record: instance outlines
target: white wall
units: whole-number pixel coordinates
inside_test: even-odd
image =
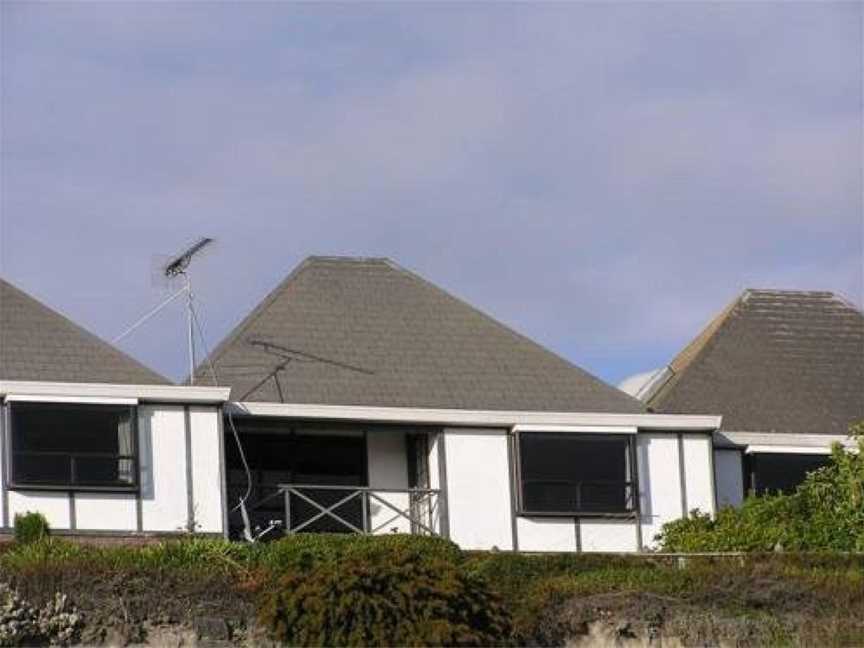
[[[367,455],[369,484],[370,488],[404,489],[408,488],[408,477],[405,435],[402,431],[386,430],[370,430],[367,435]],[[370,498],[370,528],[375,529],[377,533],[389,533],[395,530],[404,533],[410,532],[410,521],[374,498]],[[409,495],[402,493],[377,493],[377,496],[402,511],[407,510],[409,506]]]
[[[696,509],[712,515],[716,513],[713,461],[713,445],[711,436],[704,434],[683,434],[684,462],[684,468],[686,487],[686,512]]]
[[[680,517],[688,510],[695,508],[714,513],[713,481],[711,475],[711,441],[709,435],[666,433],[638,433],[636,441],[642,515],[638,527],[636,519],[572,518],[517,517],[516,524],[518,549],[524,551],[584,551],[632,552],[652,546],[654,537],[665,523]],[[502,431],[471,430],[448,428],[446,432],[446,465],[451,538],[466,549],[487,549],[494,545],[502,549],[512,548],[510,488],[506,433]]]
[[[743,501],[744,492],[742,458],[742,451],[735,449],[724,449],[716,448],[714,451],[715,473],[718,507],[731,506],[740,506]]]
[[[530,518],[521,516],[517,518],[518,547],[519,551],[577,551],[577,522],[572,518]]]
[[[680,462],[678,438],[676,434],[644,433],[637,436],[637,453],[639,473],[640,493],[641,523],[644,546],[651,546],[654,537],[666,522],[679,518],[683,514],[682,493],[682,483],[680,477]]]
[[[183,406],[147,405],[139,407],[139,443],[141,475],[142,522],[144,530],[168,532],[180,531],[186,528],[188,517],[185,432],[185,415]]]
[[[135,493],[114,493],[18,490],[5,492],[4,466],[0,464],[0,499],[5,495],[8,502],[8,526],[13,526],[15,514],[32,511],[44,513],[52,529],[65,531],[156,532],[176,532],[186,530],[190,518],[186,442],[186,416],[182,405],[145,405],[138,406],[138,440],[139,444],[141,529],[138,520],[139,495]],[[216,406],[195,406],[189,408],[189,437],[191,445],[192,502],[192,512],[198,532],[223,533],[223,517],[219,411]],[[1,455],[8,457],[8,449],[4,447]],[[4,443],[6,437],[0,436],[0,444]]]
[[[603,519],[582,518],[579,522],[582,552],[638,552],[639,541],[637,537],[637,527],[634,520]]]
[[[505,430],[446,428],[443,434],[446,462],[448,505],[448,515],[451,539],[465,549],[490,549],[494,546],[503,549],[512,549],[511,502],[508,455],[508,437]]]
[[[52,529],[65,530],[70,529],[70,508],[69,497],[67,493],[63,493],[32,491],[10,491],[8,495],[9,513],[9,522],[10,528],[14,523],[15,515],[30,512],[39,512],[43,514]]]
[[[221,446],[223,440],[219,409],[212,407],[197,407],[190,407],[190,426],[193,487],[193,512],[196,531],[204,533],[221,533],[223,529],[223,472]]]
[[[76,530],[84,530],[135,531],[137,527],[136,496],[132,494],[120,493],[86,493],[80,492],[74,494],[74,501],[76,524]]]

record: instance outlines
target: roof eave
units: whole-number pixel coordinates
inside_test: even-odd
[[[234,414],[240,415],[335,421],[358,421],[383,424],[392,423],[419,425],[501,427],[511,428],[522,425],[575,426],[585,425],[604,426],[634,426],[640,429],[704,432],[712,432],[721,428],[722,416],[662,414],[569,412],[482,410],[382,407],[347,405],[291,404],[256,402],[229,402],[226,407]]]
[[[162,385],[158,384],[136,385],[109,383],[83,383],[24,381],[0,381],[0,398],[15,395],[67,398],[74,397],[97,398],[134,398],[141,402],[153,402],[187,404],[222,404],[228,400],[230,391],[228,387]]]

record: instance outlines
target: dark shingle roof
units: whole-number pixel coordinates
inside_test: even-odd
[[[0,278],[0,380],[142,384],[168,384],[166,379]]]
[[[505,410],[643,412],[642,404],[387,259],[310,257],[294,270],[212,353],[220,384],[232,386],[232,398],[239,400],[318,404]],[[198,382],[211,382],[204,362],[197,371]],[[348,365],[325,364],[296,351]]]
[[[667,413],[714,413],[723,415],[723,429],[735,431],[844,434],[851,422],[864,418],[864,315],[849,303],[829,292],[748,290],[715,318],[703,332],[670,363],[672,377],[649,400],[648,405],[656,411]]]

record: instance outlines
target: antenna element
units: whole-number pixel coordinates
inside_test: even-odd
[[[179,275],[183,274],[191,262],[193,256],[202,250],[207,246],[214,242],[212,238],[206,237],[202,237],[183,252],[172,259],[165,265],[163,271],[165,276],[169,278],[177,277]]]

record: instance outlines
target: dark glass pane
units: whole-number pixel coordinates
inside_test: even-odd
[[[122,485],[134,485],[134,462],[130,459],[120,459],[113,457],[91,456],[74,456],[75,481],[76,485],[108,486],[117,484]]]
[[[751,479],[756,483],[751,483],[749,487],[754,488],[757,494],[780,491],[786,493],[792,492],[804,479],[808,473],[824,466],[829,462],[829,455],[788,454],[774,453],[764,454],[760,453],[747,455],[750,467]]]
[[[136,467],[134,459],[133,419],[134,409],[127,406],[116,406],[34,403],[14,403],[11,409],[11,432],[13,452],[13,477],[16,483],[23,484],[62,486],[134,486]]]
[[[523,508],[528,511],[565,513],[574,512],[622,512],[631,508],[630,488],[626,485],[629,478],[629,438],[624,436],[605,436],[557,433],[524,433],[519,436],[522,484],[523,482]]]
[[[131,454],[131,407],[92,406],[88,405],[64,405],[33,403],[15,403],[11,409],[13,440],[17,451],[35,450],[39,451],[88,453],[92,452],[117,453],[121,450],[128,450]]]
[[[15,482],[42,485],[65,485],[70,483],[71,477],[71,466],[70,457],[66,455],[39,455],[27,453],[15,453],[13,457]]]

